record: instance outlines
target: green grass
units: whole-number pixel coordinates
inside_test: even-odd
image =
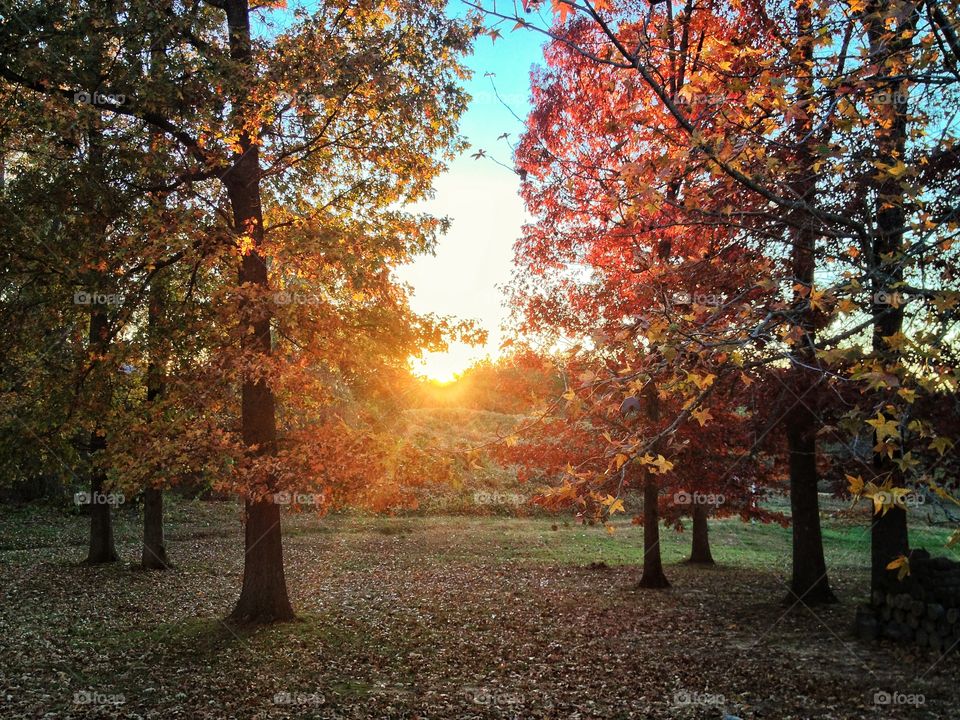
[[[346,534],[369,534],[414,541],[425,532],[443,533],[444,528],[454,522],[464,535],[482,537],[484,541],[475,545],[466,542],[442,554],[442,558],[452,559],[492,557],[509,560],[581,565],[600,561],[612,566],[643,563],[643,528],[621,519],[613,523],[614,533],[608,533],[602,525],[589,526],[573,522],[568,516],[528,517],[470,515],[454,518],[442,515],[380,517],[357,513],[337,513],[321,518],[309,513],[288,513],[284,520],[284,534],[289,539]],[[713,556],[718,563],[760,568],[784,567],[790,561],[791,530],[774,523],[744,523],[735,518],[710,520],[710,537]],[[82,547],[86,544],[87,520],[82,514],[28,506],[20,509],[4,509],[0,532],[0,550],[20,554],[35,548]],[[171,498],[167,503],[168,540],[174,542],[237,538],[240,527],[235,503],[187,501]],[[870,536],[867,515],[859,523],[825,514],[822,521],[824,547],[830,566],[860,568],[869,560]],[[960,552],[944,547],[952,528],[915,524],[910,529],[910,547],[925,548],[932,553],[960,559]],[[660,526],[661,552],[665,563],[679,563],[688,557],[691,534]],[[140,521],[136,514],[124,510],[114,514],[118,543],[139,543]]]
[[[579,565],[601,562],[611,565],[640,565],[643,561],[643,528],[623,519],[613,523],[614,533],[610,533],[601,525],[582,525],[563,518],[465,517],[430,516],[419,518],[393,518],[333,516],[321,521],[331,533],[365,533],[409,538],[413,543],[423,534],[445,532],[444,528],[456,525],[463,536],[481,538],[476,544],[462,543],[438,556],[441,561],[492,558],[511,561]],[[737,519],[710,520],[710,538],[713,557],[718,563],[758,569],[788,568],[790,563],[792,530],[773,523],[744,523]],[[862,569],[869,563],[870,535],[866,517],[862,526],[826,517],[823,521],[823,541],[829,567]],[[932,553],[960,559],[956,550],[944,547],[951,529],[921,525],[910,528],[911,547],[924,547]],[[683,562],[689,556],[691,537],[689,528],[683,533],[661,526],[660,534],[662,558],[668,564]]]

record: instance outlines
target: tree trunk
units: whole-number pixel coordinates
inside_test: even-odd
[[[789,402],[791,406],[784,418],[788,443],[793,546],[792,577],[786,603],[812,605],[836,602],[827,575],[819,514],[818,477],[816,465],[816,434],[821,422],[812,408],[816,406],[815,389],[818,381],[812,374],[817,364],[814,310],[810,301],[815,279],[816,233],[812,218],[798,209],[791,216],[792,263],[795,289],[794,304],[796,315],[795,323],[802,333],[791,345],[792,360]],[[814,114],[813,68],[814,34],[809,0],[797,4],[798,51],[800,62],[797,80],[798,96],[807,107],[792,123],[792,132],[798,142],[791,184],[796,196],[811,204],[816,193],[816,137],[812,126]]]
[[[163,526],[163,500],[162,489],[154,484],[144,489],[143,496],[144,516],[141,566],[145,569],[167,569],[171,567],[166,551]],[[155,402],[161,398],[164,390],[164,382],[161,350],[160,345],[161,325],[166,308],[165,291],[162,279],[156,275],[150,287],[148,305],[148,324],[150,360],[147,371],[147,405]]]
[[[106,475],[101,468],[94,468],[91,480],[90,505],[90,529],[88,555],[86,560],[87,564],[98,564],[118,561],[118,557],[115,547],[110,506],[106,501],[105,487],[106,483]],[[91,452],[95,453],[105,449],[106,445],[103,436],[98,434],[96,430],[91,435]]]
[[[91,475],[89,505],[90,519],[90,529],[88,555],[86,561],[90,565],[118,561],[118,556],[115,549],[110,504],[107,503],[106,490],[107,475],[100,464],[102,451],[106,449],[106,439],[99,427],[95,427],[90,436],[89,449]],[[108,326],[107,313],[94,304],[91,308],[88,343],[92,353],[102,353]]]
[[[271,328],[272,311],[265,294],[269,287],[266,259],[262,250],[264,237],[260,188],[259,146],[246,130],[242,130],[239,139],[240,150],[224,179],[233,212],[235,232],[252,238],[252,246],[243,256],[239,272],[240,287],[253,287],[262,291],[261,297],[242,300],[239,309],[242,344],[245,360],[267,359],[272,351]],[[283,563],[280,509],[269,493],[266,498],[246,499],[244,575],[241,593],[230,619],[236,622],[259,623],[292,620],[294,614],[288,598]],[[271,386],[261,377],[253,378],[248,375],[243,380],[241,390],[242,437],[245,443],[256,455],[270,455],[276,452],[275,398]],[[246,0],[226,0],[226,9],[232,59],[252,69],[249,9]],[[241,90],[233,100],[238,125],[242,124],[244,111],[249,101]],[[273,478],[262,478],[268,490],[273,488]]]
[[[694,502],[692,513],[692,542],[691,555],[688,562],[698,564],[706,564],[711,565],[715,564],[710,548],[709,539],[708,510],[706,504]]]
[[[107,502],[107,473],[102,464],[107,441],[99,422],[95,421],[89,440],[90,479],[90,531],[87,564],[96,564],[118,561],[115,547],[111,513],[111,504]],[[90,373],[91,378],[97,374],[95,370],[103,366],[105,357],[110,349],[109,320],[106,307],[94,300],[90,306],[91,313],[88,328],[88,347],[94,371]],[[95,182],[106,185],[109,181],[104,171],[103,137],[100,114],[95,112],[86,129],[89,156],[86,171]],[[110,222],[110,213],[104,206],[102,199],[97,198],[88,210],[91,216],[92,242],[105,243]],[[93,399],[92,413],[105,413],[110,409],[112,393],[109,377],[103,377],[104,387]],[[108,287],[111,280],[100,268],[89,272],[87,280],[90,284],[87,289],[98,293]],[[98,71],[102,69],[106,54],[105,46],[98,42],[90,59]]]
[[[162,279],[159,275],[154,277],[149,291],[148,312],[149,353],[150,357],[147,372],[147,405],[157,402],[162,397],[164,390],[164,373],[160,343],[162,332],[161,326],[166,309],[166,294]],[[144,509],[143,542],[141,565],[144,569],[167,569],[171,567],[166,551],[163,526],[163,500],[162,489],[156,484],[157,478],[151,478],[148,482],[153,483],[144,489],[143,496]]]
[[[887,515],[874,514],[871,532],[871,592],[879,590],[885,592],[899,584],[894,573],[886,569],[889,562],[901,555],[910,555],[906,512],[898,507],[888,510]]]
[[[873,272],[873,327],[872,350],[890,372],[899,373],[902,360],[900,351],[890,346],[884,339],[902,331],[904,313],[900,304],[889,300],[898,293],[897,284],[905,279],[900,262],[885,262],[884,257],[895,257],[901,250],[905,220],[903,187],[897,178],[887,177],[876,182],[876,230],[870,255],[870,267]],[[887,5],[873,2],[868,8],[866,23],[871,55],[880,70],[877,74],[878,88],[888,90],[893,101],[886,106],[882,126],[878,128],[878,159],[887,163],[903,160],[908,132],[908,80],[900,78],[887,78],[891,70],[884,62],[887,55],[908,51],[919,18],[918,5],[904,5],[894,33],[881,13]],[[886,514],[876,513],[872,516],[871,537],[871,591],[884,590],[892,579],[886,565],[900,555],[910,555],[906,511],[894,506]],[[892,458],[881,452],[874,455],[873,464],[877,485],[890,478],[893,489],[905,486],[903,474]],[[900,419],[897,414],[906,412],[904,405],[891,391],[886,398],[878,393],[877,400],[885,417]],[[886,413],[887,402],[897,407],[899,412]]]
[[[152,569],[161,570],[170,568],[171,564],[167,556],[164,538],[163,519],[163,494],[161,489],[156,487],[147,487],[143,493],[144,520],[143,531],[143,548],[141,566],[145,569]]]
[[[644,497],[644,558],[642,575],[638,586],[642,588],[668,588],[670,584],[663,571],[659,535],[659,515],[658,511],[659,487],[655,476],[646,469],[643,489]],[[647,414],[651,422],[651,427],[656,431],[656,424],[659,420],[659,399],[654,381],[650,380],[644,393],[646,402]]]
[[[249,498],[245,501],[246,514],[244,578],[240,597],[230,617],[232,621],[248,623],[274,622],[294,619],[294,614],[288,598],[283,563],[280,510],[271,494],[253,503]],[[254,380],[245,378],[241,390],[242,416],[242,433],[245,444],[258,456],[275,452],[276,434],[274,393],[263,379]],[[271,345],[269,315],[263,312],[251,313],[249,306],[241,309],[244,327],[253,326],[253,333],[243,332],[243,348],[246,354],[269,356]],[[264,258],[255,250],[244,255],[240,275],[241,285],[250,283],[267,288],[267,270]],[[240,218],[249,208],[235,196],[242,194],[233,190],[234,211],[239,227],[244,227],[247,221]],[[259,197],[255,209],[258,233],[262,239],[262,224],[259,214]],[[266,478],[267,488],[272,487],[272,479]]]
[[[149,360],[147,372],[147,402],[148,406],[159,400],[165,392],[164,359],[162,346],[163,324],[167,309],[167,295],[165,281],[161,274],[156,274],[150,284],[148,302],[148,344]],[[143,491],[143,509],[144,513],[141,567],[150,570],[163,570],[172,567],[167,555],[164,537],[163,518],[163,492],[155,477]],[[156,32],[151,42],[150,75],[158,75],[166,50],[161,40],[161,32]],[[159,137],[159,131],[153,130],[151,134],[153,141]],[[163,2],[164,11],[170,10],[170,2]],[[162,194],[158,194],[158,201],[161,205],[165,202]],[[155,409],[147,407],[150,413]]]
[[[792,605],[800,601],[807,606],[837,602],[829,584],[823,548],[820,522],[816,462],[816,420],[810,410],[800,402],[790,412],[787,419],[787,436],[790,449],[789,459],[790,473],[790,494],[793,530],[792,576],[789,593],[784,601]]]
[[[254,502],[246,501],[245,562],[241,595],[230,617],[232,621],[242,623],[263,623],[293,620],[294,614],[288,598],[285,580],[280,525],[280,507],[270,499]]]
[[[663,571],[659,539],[659,528],[658,505],[659,488],[655,476],[648,473],[644,483],[644,558],[642,575],[638,586],[642,588],[665,588],[671,586]]]

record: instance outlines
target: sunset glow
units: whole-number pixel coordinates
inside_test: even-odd
[[[524,128],[520,120],[529,109],[529,68],[542,61],[541,38],[529,33],[509,33],[495,42],[485,35],[477,40],[473,55],[466,60],[474,75],[465,85],[473,98],[462,120],[462,133],[472,145],[434,182],[436,197],[417,208],[451,220],[450,230],[439,242],[434,256],[424,256],[397,272],[400,280],[413,286],[413,308],[418,312],[473,320],[488,333],[487,344],[474,347],[454,342],[446,353],[429,353],[421,360],[412,360],[413,371],[435,380],[448,381],[485,356],[497,357],[504,335],[502,326],[509,314],[502,289],[510,280],[513,245],[527,219],[519,194],[519,177],[506,167],[512,164],[511,147]],[[482,149],[485,157],[472,157]]]
[[[960,2],[861,1],[360,0],[5,0],[0,15],[0,339],[0,718],[318,718],[772,720],[960,717]]]

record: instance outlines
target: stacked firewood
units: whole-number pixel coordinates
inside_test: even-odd
[[[926,551],[918,550],[911,553],[909,561],[910,574],[902,580],[892,580],[885,590],[878,589],[873,592],[870,604],[857,609],[856,634],[865,638],[882,638],[933,650],[941,654],[960,649],[960,563],[941,557],[931,558]]]

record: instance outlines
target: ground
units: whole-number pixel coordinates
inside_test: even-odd
[[[118,545],[125,562],[99,567],[84,567],[85,518],[43,510],[0,510],[0,718],[72,718],[717,718],[946,718],[960,715],[959,652],[947,657],[857,641],[850,632],[856,604],[864,599],[868,550],[866,524],[825,518],[829,568],[841,603],[825,609],[783,606],[789,562],[789,529],[727,521],[712,523],[716,569],[684,565],[690,535],[664,534],[669,591],[636,590],[643,529],[622,524],[614,534],[549,518],[404,517],[388,518],[289,516],[285,518],[287,578],[299,621],[252,630],[221,623],[238,594],[243,566],[239,508],[231,503],[178,502],[169,513],[169,551],[177,569],[162,573],[137,570],[138,527],[134,513],[119,513]],[[948,530],[924,527],[914,532],[912,543],[937,549]],[[874,694],[887,692],[903,701],[923,699],[923,704],[876,704]]]

